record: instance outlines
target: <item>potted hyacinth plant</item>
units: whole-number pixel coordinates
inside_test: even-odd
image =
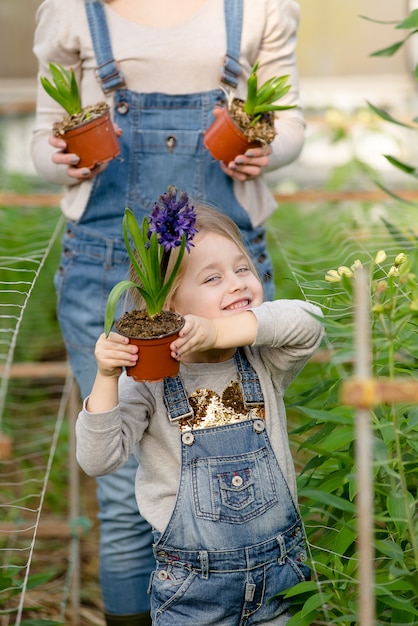
[[[109,106],[104,102],[99,102],[82,108],[78,85],[73,68],[66,70],[62,65],[50,63],[49,68],[51,73],[52,81],[41,75],[40,80],[42,86],[49,96],[55,100],[68,113],[61,120],[54,123],[52,131],[55,136],[63,138],[67,144],[66,152],[76,154],[81,158],[76,167],[83,167],[92,168],[99,163],[104,163],[119,155],[120,147],[110,116]]]
[[[134,214],[129,208],[125,209],[123,221],[123,233],[125,245],[131,262],[130,279],[123,280],[115,285],[109,294],[105,314],[105,334],[108,336],[114,324],[116,331],[128,337],[139,349],[137,365],[127,368],[127,373],[137,380],[160,380],[167,376],[174,376],[178,373],[179,363],[171,357],[169,346],[184,324],[183,317],[172,311],[164,310],[165,302],[179,270],[185,251],[190,252],[193,238],[197,231],[195,227],[196,215],[194,207],[190,205],[187,193],[182,191],[177,198],[177,187],[169,186],[166,192],[160,196],[149,216],[144,217],[141,227]],[[134,309],[125,313],[115,321],[116,312],[121,296],[128,290],[135,290],[140,296],[140,300],[144,302],[144,308]],[[169,262],[172,251],[177,248],[177,257],[169,270]]]
[[[294,108],[296,105],[281,105],[275,104],[289,92],[291,86],[287,83],[289,75],[271,78],[259,87],[257,73],[259,65],[258,61],[254,64],[247,82],[247,97],[245,101],[235,97],[232,91],[226,92],[226,104],[204,134],[204,145],[215,159],[228,163],[234,159],[237,155],[242,154],[249,148],[270,144],[276,136],[274,112]]]

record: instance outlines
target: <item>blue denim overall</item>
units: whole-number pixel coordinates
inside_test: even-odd
[[[288,602],[276,597],[277,593],[309,578],[311,570],[307,567],[302,523],[266,433],[265,420],[256,418],[211,428],[193,428],[193,415],[180,376],[164,380],[165,399],[170,420],[174,425],[185,416],[192,417],[189,428],[179,430],[182,452],[181,473],[175,509],[163,534],[154,531],[157,566],[151,581],[151,614],[154,626],[248,626],[258,624],[285,625],[289,619]],[[244,403],[248,408],[265,404],[258,377],[242,350],[237,350],[235,357]]]
[[[234,196],[232,180],[223,174],[217,161],[213,160],[203,146],[203,133],[213,119],[213,108],[223,97],[222,90],[173,96],[160,93],[141,94],[128,89],[114,59],[106,19],[104,3],[96,0],[86,0],[85,4],[98,68],[97,74],[105,93],[114,91],[114,120],[124,132],[120,138],[121,152],[94,181],[84,214],[78,222],[68,222],[63,238],[63,247],[60,266],[54,279],[58,297],[58,317],[73,371],[84,398],[90,392],[96,372],[94,346],[103,329],[105,308],[108,295],[114,284],[126,277],[129,263],[122,236],[122,219],[125,207],[130,207],[139,219],[149,212],[157,198],[170,184],[188,192],[191,199],[206,201],[227,212],[239,226],[259,271],[266,279],[266,296],[272,298],[271,264],[266,249],[263,228],[252,228],[249,218]],[[101,581],[105,611],[116,614],[139,613],[148,610],[149,600],[146,590],[154,561],[151,546],[151,534],[148,524],[139,516],[134,495],[135,460],[133,455],[123,469],[113,474],[98,479],[99,517],[101,521]],[[223,80],[233,86],[237,84],[242,17],[242,2],[238,0],[225,0],[225,15],[227,35],[227,50]]]

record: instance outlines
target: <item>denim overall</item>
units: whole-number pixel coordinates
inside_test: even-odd
[[[85,212],[78,222],[67,222],[60,265],[55,277],[55,285],[58,296],[58,317],[73,371],[84,398],[90,392],[96,372],[94,346],[103,329],[104,315],[108,294],[115,283],[126,278],[129,262],[122,236],[122,220],[125,207],[131,208],[139,219],[148,214],[158,196],[170,185],[186,191],[193,201],[205,201],[227,212],[240,228],[258,270],[266,278],[265,287],[266,296],[272,298],[271,263],[267,253],[263,228],[252,228],[249,218],[234,196],[232,180],[223,174],[217,161],[203,147],[203,133],[212,121],[214,105],[224,98],[222,90],[182,95],[167,95],[163,93],[141,94],[128,89],[114,59],[106,19],[104,3],[96,0],[86,0],[85,5],[98,68],[97,74],[105,93],[114,92],[114,120],[122,130],[120,156],[109,163],[105,170],[95,178]],[[139,613],[148,610],[149,600],[146,590],[154,561],[151,548],[151,535],[148,524],[139,516],[134,494],[135,460],[133,455],[123,469],[113,474],[98,479],[101,528],[101,581],[105,610],[110,613]],[[227,50],[223,81],[235,88],[240,71],[239,58],[243,6],[241,0],[225,0],[225,14],[227,37]]]
[[[285,625],[289,619],[288,602],[274,596],[279,592],[309,578],[310,571],[306,564],[302,523],[268,438],[264,419],[250,419],[217,427],[193,429],[192,418],[190,429],[181,429],[182,463],[176,505],[166,529],[162,534],[155,532],[154,552],[158,565],[151,582],[151,613],[154,626],[248,626],[258,624]],[[264,405],[259,378],[242,351],[237,350],[235,357],[243,397],[247,408]],[[174,424],[185,415],[193,416],[180,376],[164,380],[165,398],[170,421]]]

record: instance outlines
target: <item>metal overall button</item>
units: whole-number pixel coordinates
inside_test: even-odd
[[[129,109],[129,104],[126,102],[121,102],[116,106],[117,111],[120,115],[124,115],[128,113]]]
[[[166,570],[161,570],[158,572],[158,576],[159,580],[164,581],[168,579],[168,574]]]
[[[182,434],[182,441],[185,445],[189,446],[193,445],[195,438],[194,434],[190,432],[186,432]]]
[[[255,419],[253,425],[254,430],[256,433],[260,433],[264,431],[265,429],[265,424],[264,420],[260,419]]]
[[[232,484],[234,487],[238,487],[242,486],[243,482],[242,476],[236,475],[232,477]]]
[[[161,550],[158,550],[160,551],[157,551],[156,556],[159,558],[164,558],[168,555],[167,554],[165,551]]]
[[[172,135],[168,135],[166,139],[166,144],[169,150],[170,154],[172,153],[177,141],[176,137]]]

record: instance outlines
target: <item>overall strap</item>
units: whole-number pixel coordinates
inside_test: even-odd
[[[236,88],[238,83],[238,77],[241,73],[241,69],[239,61],[240,55],[242,26],[243,16],[243,0],[224,0],[225,23],[227,42],[227,50],[221,78],[222,82],[226,83],[229,87]]]
[[[168,417],[171,422],[175,422],[181,418],[193,416],[193,411],[190,407],[185,389],[181,378],[178,374],[177,376],[164,378],[164,399],[167,409]]]
[[[264,399],[258,376],[254,369],[249,362],[242,349],[238,349],[235,353],[234,357],[238,372],[245,405],[247,409],[250,407],[264,405]],[[177,376],[164,379],[164,399],[167,409],[169,420],[173,422],[185,417],[193,416],[193,411],[190,406],[184,386],[181,378],[178,374]]]
[[[106,94],[114,90],[125,86],[124,74],[119,70],[113,54],[106,16],[104,3],[100,0],[84,0],[85,7],[94,50],[97,66],[96,74],[101,84],[103,91]]]
[[[240,348],[236,350],[234,357],[240,380],[241,387],[246,408],[254,406],[259,406],[264,404],[264,399],[258,375],[249,362],[243,350]]]

